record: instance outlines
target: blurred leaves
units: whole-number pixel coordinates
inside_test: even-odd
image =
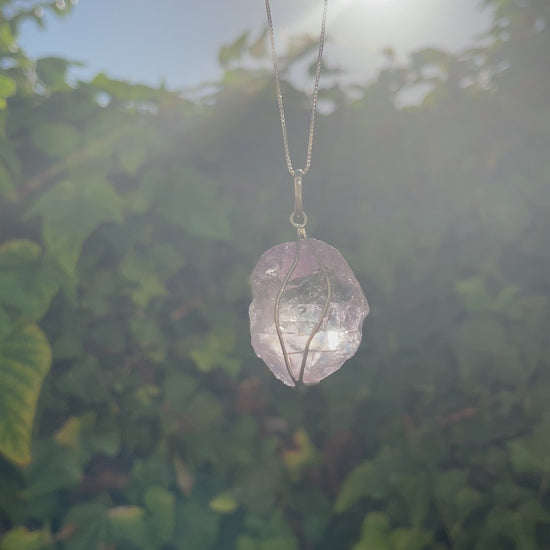
[[[115,80],[101,73],[90,82],[67,83],[72,61],[51,57],[31,62],[17,46],[17,28],[23,21],[42,21],[37,2],[15,3],[0,1],[0,108],[0,451],[0,548],[55,548],[59,550],[330,550],[544,550],[550,537],[549,365],[550,234],[548,8],[542,1],[489,0],[496,17],[485,43],[458,53],[423,47],[403,61],[388,47],[385,66],[374,81],[348,88],[333,69],[330,85],[319,94],[331,109],[318,117],[314,157],[318,178],[307,194],[312,231],[339,247],[363,284],[373,308],[362,349],[339,374],[301,393],[282,387],[253,355],[247,330],[248,273],[263,250],[292,237],[280,214],[290,207],[279,157],[280,132],[273,100],[267,30],[256,36],[244,33],[220,51],[221,81],[202,87],[200,98]],[[307,72],[317,46],[316,38],[298,35],[280,58],[289,136],[302,136],[309,97],[285,78]],[[43,11],[70,12],[69,3],[40,2]]]

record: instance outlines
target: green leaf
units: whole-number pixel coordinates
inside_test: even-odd
[[[219,61],[222,67],[227,67],[230,62],[238,60],[242,55],[246,48],[248,44],[249,32],[245,32],[239,36],[236,41],[229,45],[221,47],[219,53]]]
[[[434,477],[434,500],[439,513],[440,513],[447,528],[447,531],[453,539],[462,528],[462,524],[468,517],[471,514],[484,504],[484,500],[481,493],[468,485],[468,471],[455,469],[439,473]]]
[[[509,285],[503,288],[498,295],[493,296],[488,292],[486,278],[481,276],[476,276],[455,283],[455,289],[458,295],[463,298],[467,310],[471,312],[484,311],[491,311],[510,318],[522,318],[522,313],[521,309],[518,305],[517,297],[519,293],[519,288],[513,285]]]
[[[14,95],[17,89],[17,85],[13,79],[6,75],[0,74],[0,98],[4,99],[13,95]]]
[[[340,513],[344,512],[369,493],[377,495],[384,496],[383,486],[378,487],[377,479],[379,479],[376,472],[376,465],[371,461],[366,461],[353,469],[346,478],[341,488],[336,501],[335,508],[336,513]]]
[[[31,459],[31,435],[36,407],[42,383],[50,368],[51,362],[51,349],[45,336],[36,325],[16,325],[9,335],[5,336],[0,343],[0,451],[10,460],[16,464],[23,466],[27,465]]]
[[[28,213],[28,217],[38,215],[42,217],[43,223],[43,236],[47,249],[68,274],[73,275],[85,240],[94,230],[103,224],[111,222],[122,222],[121,200],[111,185],[104,180],[93,177],[76,182],[66,180],[58,183],[37,199]]]
[[[159,90],[150,87],[145,85],[138,85],[111,79],[101,72],[92,81],[92,86],[106,92],[116,98],[125,102],[134,101],[150,101],[158,98],[160,94]]]
[[[215,546],[219,534],[220,516],[214,512],[192,500],[178,503],[176,510],[176,531],[174,539],[178,550],[212,550]]]
[[[428,548],[432,548],[431,544],[433,543],[433,534],[425,530],[417,528],[407,528],[401,527],[392,531],[390,535],[392,550],[422,550]]]
[[[195,392],[197,388],[197,384],[196,380],[187,374],[180,372],[172,372],[174,371],[168,373],[163,385],[164,392],[169,408],[180,414],[184,414],[187,409],[188,403],[191,397]]]
[[[170,541],[172,539],[175,527],[175,498],[172,493],[160,486],[152,486],[147,491],[145,495],[145,504],[150,516],[148,522],[152,538],[155,545],[159,546]]]
[[[0,25],[0,51],[13,51],[16,46],[15,38],[12,32],[11,26],[9,22],[3,22]]]
[[[225,326],[213,331],[209,333],[203,338],[193,343],[193,348],[190,352],[190,356],[195,362],[199,370],[203,372],[209,372],[215,368],[222,368],[229,376],[234,377],[238,375],[242,364],[240,360],[231,356],[235,354],[236,334],[234,328],[230,326]]]
[[[403,498],[408,508],[409,512],[410,523],[414,526],[418,526],[423,525],[426,519],[430,516],[432,509],[432,497],[430,489],[429,476],[424,473],[417,472],[413,473],[396,473],[392,478],[392,484]]]
[[[24,239],[15,239],[3,244],[0,248],[0,303],[17,311],[18,315],[23,315],[32,320],[38,320],[43,317],[59,287],[59,274],[50,264],[38,261],[41,254],[41,249],[35,242]]]
[[[262,59],[265,58],[268,52],[267,45],[267,40],[268,30],[267,25],[261,34],[256,41],[253,42],[249,47],[248,51],[251,57],[258,59]]]
[[[519,369],[518,366],[521,362],[518,348],[512,344],[506,332],[506,325],[498,319],[493,317],[479,317],[469,316],[456,328],[452,338],[453,348],[459,364],[459,369],[461,377],[464,381],[471,382],[475,380],[485,384],[496,383],[514,384],[528,377],[532,369]]]
[[[352,507],[355,504],[363,497],[370,497],[376,499],[384,498],[390,492],[389,478],[392,468],[397,466],[399,458],[395,451],[388,447],[384,447],[374,460],[364,462],[352,470],[345,479],[336,501],[335,508],[336,513],[341,513]]]
[[[142,255],[138,254],[134,249],[130,249],[124,258],[120,266],[120,272],[123,277],[132,284],[132,288],[130,292],[132,299],[137,306],[141,308],[145,308],[152,298],[166,295],[166,290],[157,275],[157,268],[146,258]]]
[[[15,527],[6,533],[2,538],[0,542],[0,550],[40,550],[50,544],[52,540],[51,533],[47,529],[31,531],[25,527]]]
[[[0,196],[11,193],[15,188],[12,177],[6,168],[0,163]]]
[[[195,425],[202,431],[206,431],[222,417],[223,407],[220,401],[212,393],[205,391],[199,391],[187,404],[185,411],[190,417]]]
[[[543,421],[536,425],[531,434],[525,437],[511,441],[508,444],[512,466],[515,471],[519,473],[550,475],[550,418],[546,417]]]
[[[275,537],[271,539],[261,541],[258,546],[258,550],[299,550],[299,547],[297,539],[293,537],[280,536],[282,537]]]
[[[43,124],[32,127],[31,134],[32,143],[43,153],[54,158],[64,158],[69,156],[78,148],[80,141],[80,134],[74,127],[58,124]]]
[[[533,500],[529,500],[522,503],[514,509],[498,507],[498,502],[493,509],[488,513],[485,523],[484,530],[497,534],[501,537],[507,538],[515,543],[514,548],[524,550],[537,550],[542,547],[537,543],[537,533],[538,527],[542,524],[550,524],[550,514],[534,496]]]
[[[145,521],[145,510],[137,506],[132,506],[120,506],[110,509],[107,514],[112,535],[115,541],[120,542],[130,542],[135,544],[140,548],[146,548],[147,535]]]
[[[237,542],[237,550],[257,550],[258,547],[254,539],[250,537],[245,535],[240,537],[239,538]]]
[[[65,523],[63,529],[72,534],[68,538],[63,545],[66,550],[96,550],[103,547],[108,533],[107,511],[103,505],[96,502],[89,502],[89,503],[77,505],[71,508],[65,519]]]
[[[0,74],[0,100],[4,100],[12,96],[16,93],[17,87],[15,80],[5,75]],[[0,105],[1,106],[5,106],[5,100]]]
[[[234,512],[238,507],[238,503],[234,497],[229,493],[221,493],[212,499],[209,504],[210,509],[217,513],[224,514],[230,514]]]
[[[5,311],[1,308],[0,309],[0,340],[4,338],[11,330],[12,326],[12,324],[9,317]]]
[[[64,445],[60,445],[52,441],[48,441],[36,446],[31,465],[24,471],[25,487],[20,496],[29,504],[44,498],[49,498],[61,489],[75,489],[82,480],[83,474],[83,464],[89,457],[89,453],[83,452],[81,448],[70,448]]]
[[[166,220],[181,227],[195,236],[213,240],[228,241],[231,236],[226,210],[220,206],[224,202],[219,195],[216,182],[190,166],[186,166],[181,171],[172,173],[156,169],[150,171],[143,176],[139,190],[148,200],[152,205],[156,205],[158,213]]]
[[[80,63],[73,62],[63,59],[55,57],[47,57],[36,60],[36,72],[38,77],[50,91],[56,91],[71,90],[70,86],[66,83],[67,70],[70,66],[81,65]]]
[[[0,247],[0,269],[13,268],[17,268],[36,261],[40,258],[42,250],[40,246],[33,241],[26,239],[15,239],[3,243]]]
[[[366,516],[362,524],[361,537],[360,541],[354,546],[352,550],[393,550],[390,544],[389,537],[390,522],[388,517],[383,513],[372,512]]]

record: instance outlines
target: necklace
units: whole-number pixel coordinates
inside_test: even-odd
[[[324,0],[323,12],[316,67],[305,165],[303,169],[294,169],[289,150],[286,121],[276,50],[270,2],[265,0],[285,158],[288,170],[294,181],[294,209],[290,216],[290,222],[297,232],[296,241],[280,244],[266,251],[259,260],[250,277],[253,299],[249,310],[252,345],[257,355],[265,362],[276,378],[290,386],[316,384],[340,368],[358,349],[362,336],[362,324],[370,310],[360,285],[348,264],[336,249],[324,242],[308,237],[305,230],[308,218],[303,208],[302,190],[303,178],[310,170],[327,15],[328,0]]]

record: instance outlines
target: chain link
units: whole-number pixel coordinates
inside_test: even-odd
[[[281,124],[285,156],[288,169],[292,177],[298,172],[304,175],[310,170],[315,125],[320,77],[321,72],[323,51],[325,42],[325,33],[327,16],[328,0],[324,0],[324,4],[320,36],[319,41],[319,48],[315,75],[312,106],[305,167],[301,170],[294,170],[289,149],[286,120],[283,102],[278,64],[275,45],[275,40],[271,9],[269,0],[265,0],[266,11],[270,38],[278,104]]]

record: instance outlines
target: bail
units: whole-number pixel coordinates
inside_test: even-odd
[[[307,223],[308,217],[303,209],[302,186],[302,179],[304,174],[303,170],[299,169],[294,171],[294,210],[290,216],[290,221],[293,227],[299,230],[303,230]]]

